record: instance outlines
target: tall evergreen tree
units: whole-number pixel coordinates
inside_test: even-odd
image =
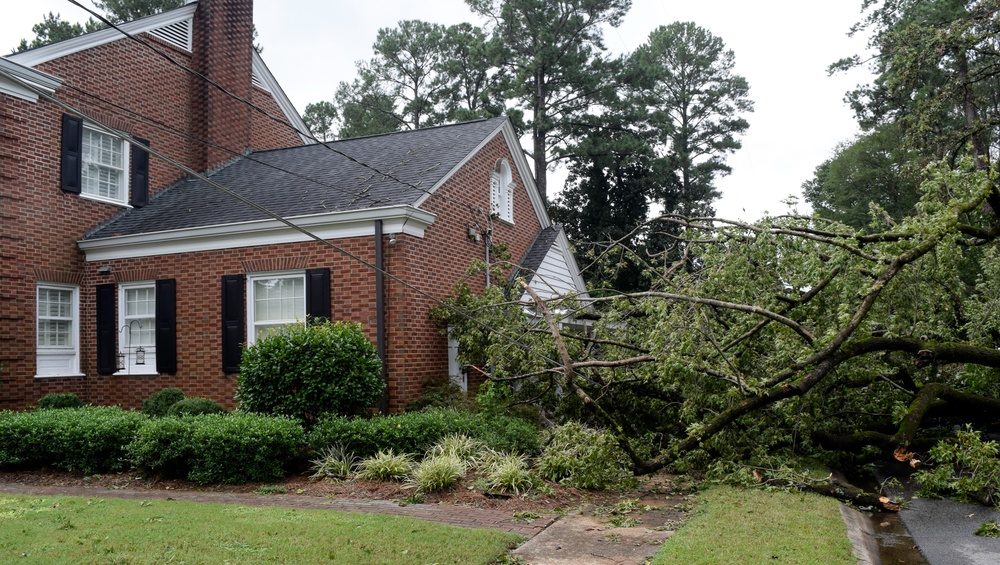
[[[603,30],[605,25],[618,26],[631,5],[631,0],[568,0],[557,2],[546,0],[466,0],[473,11],[491,21],[493,35],[502,43],[504,50],[504,66],[508,74],[507,95],[525,114],[532,139],[531,158],[533,165],[536,185],[544,201],[547,194],[546,174],[550,164],[564,157],[559,150],[564,149],[571,129],[593,106],[595,97],[600,90],[614,87],[614,81],[609,80],[607,61],[604,57]]]

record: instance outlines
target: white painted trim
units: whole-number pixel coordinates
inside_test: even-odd
[[[578,298],[588,298],[587,289],[574,255],[564,229],[560,229],[557,235],[556,240],[563,252],[564,258],[572,276],[574,285],[578,290],[579,293]]]
[[[89,262],[107,260],[248,247],[312,241],[310,237],[274,219],[235,223],[79,241],[78,244]],[[374,236],[374,220],[383,219],[383,232],[409,235],[423,239],[425,229],[434,222],[436,215],[408,206],[391,207],[293,217],[286,219],[326,240],[354,237]]]
[[[33,67],[43,63],[125,38],[116,28],[106,28],[73,38],[7,56],[7,59],[28,67]],[[122,31],[134,35],[192,18],[197,7],[196,3],[136,20],[118,26]]]
[[[36,103],[39,97],[35,89],[52,93],[62,84],[61,80],[53,76],[19,64],[0,57],[0,93],[5,94],[31,102]]]
[[[152,280],[120,283],[118,287],[118,337],[117,342],[118,346],[116,354],[121,353],[126,353],[125,368],[115,372],[114,376],[151,375],[159,375],[156,370],[155,319],[155,293],[156,283]],[[126,290],[138,288],[154,289],[154,313],[153,317],[154,340],[152,345],[143,346],[146,353],[144,366],[135,364],[135,347],[131,343],[133,330],[130,323],[125,320],[127,306],[126,301]],[[142,329],[140,322],[138,328]]]
[[[439,188],[501,132],[503,135],[525,188],[528,197],[536,214],[541,230],[552,224],[539,195],[522,149],[509,119],[505,119],[498,128],[487,136],[447,174],[416,202],[415,206],[420,207]]]
[[[81,361],[80,326],[81,311],[80,306],[80,289],[78,285],[37,281],[35,285],[34,311],[35,341],[35,377],[45,377],[74,376],[79,374]],[[63,347],[49,346],[39,346],[38,341],[38,325],[39,319],[38,310],[39,290],[44,288],[70,292],[73,312],[70,327],[72,346]],[[43,373],[38,370],[44,359],[63,361],[66,371],[61,372]]]
[[[309,130],[292,103],[266,65],[258,53],[255,50],[252,54],[252,70],[264,84],[289,122],[298,131],[304,145],[317,142],[309,136]]]
[[[248,273],[246,277],[246,346],[255,344],[257,337],[257,324],[255,320],[256,314],[256,305],[254,283],[259,280],[267,280],[280,278],[299,279],[303,282],[303,300],[301,304],[303,315],[302,319],[278,321],[286,326],[297,323],[303,323],[306,315],[306,275],[305,270],[290,270]]]

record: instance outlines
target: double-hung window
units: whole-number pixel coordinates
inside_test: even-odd
[[[247,316],[249,332],[246,340],[252,344],[260,337],[275,329],[291,324],[304,322],[306,318],[306,295],[305,272],[273,273],[248,276]]]
[[[128,159],[128,145],[119,137],[83,126],[82,150],[81,193],[99,199],[111,201],[115,203],[124,204],[127,199]]]
[[[38,284],[36,292],[36,376],[70,376],[79,374],[79,314],[78,287],[66,285]]]
[[[125,355],[125,367],[118,372],[122,374],[156,374],[156,287],[153,281],[148,282],[124,284],[119,287],[119,342],[120,352]],[[143,365],[137,365],[140,346],[142,349]]]

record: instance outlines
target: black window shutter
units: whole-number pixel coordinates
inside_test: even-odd
[[[331,318],[330,273],[330,268],[319,268],[306,270],[306,314],[309,320],[316,323],[321,323]]]
[[[146,205],[148,200],[149,174],[149,153],[137,146],[133,145],[131,153],[131,169],[130,173],[131,181],[131,205],[136,208],[140,208]],[[134,141],[144,146],[149,147],[149,141],[141,138],[134,138]]]
[[[244,275],[227,275],[222,277],[222,359],[224,373],[238,373],[242,354],[242,345],[245,341],[244,286]]]
[[[97,348],[97,370],[99,374],[114,374],[117,370],[117,346],[116,342],[117,332],[117,322],[115,312],[116,284],[102,284],[96,286],[96,322],[97,330],[96,334]]]
[[[162,279],[155,282],[156,293],[155,320],[156,368],[157,373],[176,373],[177,369],[176,348],[176,283],[175,279]]]
[[[62,114],[61,162],[61,190],[66,192],[79,194],[81,192],[82,176],[82,140],[83,124],[82,119],[68,114]]]

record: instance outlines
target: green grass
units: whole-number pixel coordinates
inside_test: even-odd
[[[804,493],[770,492],[716,486],[700,494],[694,515],[663,546],[653,561],[653,565],[682,564],[686,565],[733,564],[749,565],[779,563],[783,564],[852,565],[856,563],[837,502],[832,499]]]
[[[466,529],[392,516],[264,507],[244,507],[218,504],[155,500],[149,501],[71,497],[0,496],[0,562],[27,564],[66,564],[227,563],[234,564],[267,563],[401,564],[410,563],[490,563],[506,553],[520,536],[495,530]]]

